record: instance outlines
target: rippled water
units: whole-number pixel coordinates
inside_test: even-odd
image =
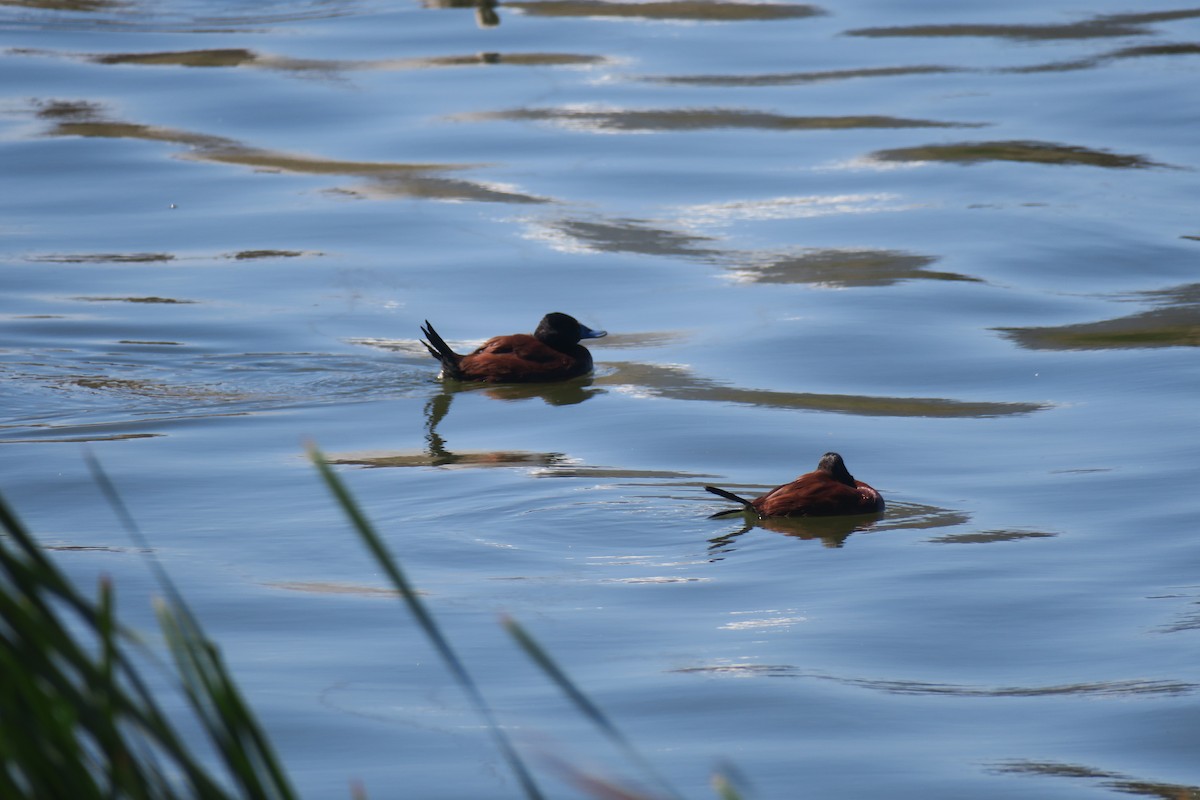
[[[526,753],[631,781],[639,778],[524,659],[496,623],[502,611],[520,618],[682,793],[704,798],[713,765],[731,762],[760,797],[1026,798],[1200,795],[1196,762],[1200,388],[1200,147],[1200,9],[1182,4],[814,5],[693,0],[473,2],[0,1],[1,274],[6,302],[0,313],[0,488],[78,581],[112,574],[131,623],[152,633],[151,580],[84,468],[83,443],[97,455],[232,665],[306,797],[346,797],[355,778],[374,796],[518,796],[480,724],[355,541],[303,457],[304,440],[320,443],[386,536]],[[443,388],[416,337],[427,318],[457,347],[531,327],[554,309],[611,332],[593,345],[595,378],[558,387]],[[759,524],[706,518],[724,505],[702,491],[709,482],[750,493],[808,471],[828,449],[889,499],[883,519]],[[539,770],[552,796],[576,796],[551,766]]]

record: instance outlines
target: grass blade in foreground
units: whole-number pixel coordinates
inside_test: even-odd
[[[549,655],[520,624],[510,617],[505,616],[502,621],[504,626],[530,658],[534,661],[553,682],[557,684],[587,718],[609,738],[610,742],[648,775],[671,797],[678,800],[680,796],[596,705],[591,702]]]
[[[485,721],[492,737],[529,798],[539,800],[543,797],[532,775],[499,724],[486,700],[417,593],[348,491],[319,450],[310,445],[309,454],[325,482],[351,521],[366,546],[403,598],[414,617],[473,705]]]
[[[214,776],[169,723],[143,681],[130,650],[140,646],[135,637],[116,623],[111,590],[103,583],[97,602],[78,592],[0,498],[0,599],[0,797],[10,800],[61,798],[76,800],[227,800],[237,797],[288,800],[296,796],[280,772],[264,768],[263,754],[271,756],[253,717],[243,707],[242,718],[231,724],[228,716],[205,717],[201,721],[213,742],[227,741],[244,750],[226,774]],[[208,686],[232,688],[233,683],[198,626],[182,646],[187,657],[210,664]],[[261,741],[247,744],[248,735]]]
[[[240,788],[245,797],[266,800],[291,800],[296,797],[270,743],[225,667],[218,649],[204,635],[200,625],[160,562],[102,466],[90,451],[85,451],[85,458],[95,480],[129,536],[138,547],[167,598],[156,605],[159,622],[181,677],[182,688],[211,742],[231,773],[239,777]]]

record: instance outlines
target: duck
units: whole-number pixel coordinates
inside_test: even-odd
[[[421,341],[432,357],[442,363],[441,377],[462,381],[494,383],[528,383],[562,381],[586,375],[593,369],[592,355],[579,341],[607,336],[607,331],[590,329],[568,314],[553,311],[542,318],[533,334],[514,334],[492,337],[471,353],[463,355],[454,352],[427,319],[421,329],[426,339]]]
[[[827,452],[821,458],[816,469],[751,500],[746,499],[726,490],[711,486],[705,486],[706,491],[740,504],[741,508],[719,512],[710,518],[717,518],[736,512],[751,511],[761,519],[772,517],[821,517],[868,514],[882,512],[885,508],[885,502],[881,494],[871,486],[854,478],[849,472],[841,455],[835,452]]]

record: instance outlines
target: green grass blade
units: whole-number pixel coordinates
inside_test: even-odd
[[[528,797],[532,800],[541,800],[543,796],[530,771],[501,727],[479,688],[451,646],[422,600],[357,504],[346,487],[317,448],[309,446],[309,455],[324,481],[353,524],[361,539],[402,597],[421,628],[476,710],[484,720],[493,739]]]
[[[296,796],[271,745],[229,674],[217,649],[205,636],[199,623],[159,560],[101,464],[90,451],[85,451],[85,458],[95,480],[129,536],[139,549],[168,601],[159,607],[159,621],[181,676],[184,692],[231,776],[246,797],[268,800],[292,800]]]
[[[640,752],[632,744],[597,706],[581,691],[561,668],[524,628],[512,618],[506,616],[502,618],[503,626],[532,660],[567,696],[586,717],[609,739],[611,743],[636,765],[672,798],[680,798],[679,794]]]

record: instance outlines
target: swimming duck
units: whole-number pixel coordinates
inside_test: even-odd
[[[792,482],[779,486],[751,501],[725,490],[711,486],[704,487],[708,492],[742,504],[743,508],[719,512],[712,517],[718,517],[738,511],[750,510],[761,518],[786,516],[807,517],[849,515],[882,512],[885,507],[884,499],[879,492],[867,484],[853,478],[839,453],[827,452],[822,457],[816,470],[800,476]]]
[[[432,356],[442,363],[442,377],[464,381],[498,383],[523,383],[560,381],[584,375],[591,371],[593,362],[590,352],[578,342],[582,339],[605,337],[607,332],[589,329],[567,314],[555,312],[544,316],[533,334],[516,334],[493,337],[470,354],[462,355],[455,353],[427,320],[421,329],[428,341],[421,340]]]

